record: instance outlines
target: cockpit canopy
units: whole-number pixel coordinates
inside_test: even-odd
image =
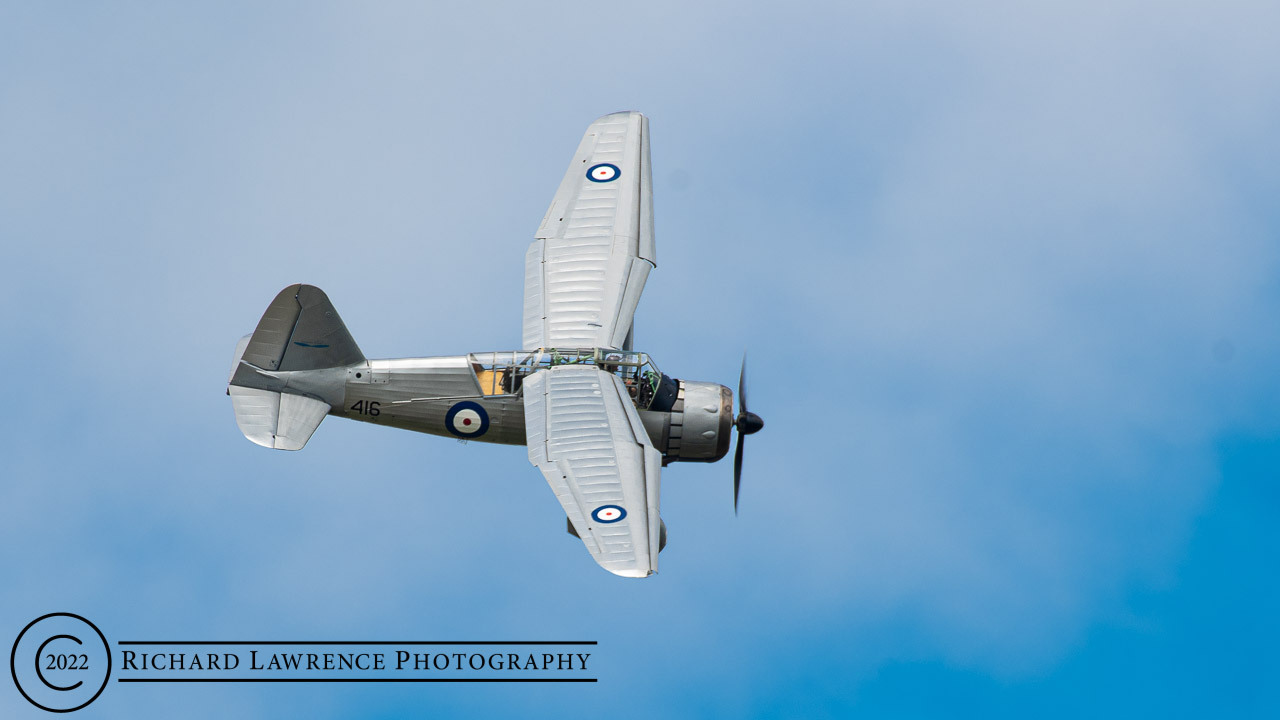
[[[524,378],[535,372],[561,365],[591,365],[619,376],[623,381],[638,409],[647,409],[652,404],[662,380],[662,374],[646,353],[595,348],[581,349],[548,348],[534,351],[516,351],[471,353],[468,357],[483,395],[510,395],[520,393]]]

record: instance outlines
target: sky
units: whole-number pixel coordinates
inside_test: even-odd
[[[969,3],[338,3],[0,4],[0,310],[7,411],[0,416],[0,636],[7,645],[31,619],[59,610],[88,616],[113,640],[150,637],[592,639],[595,685],[112,685],[76,717],[361,717],[514,715],[551,718],[592,708],[636,716],[885,717],[1271,716],[1279,713],[1280,412],[1280,204],[1280,54],[1274,41],[1280,10],[1263,2]],[[519,343],[524,253],[585,127],[598,116],[630,108],[650,117],[658,261],[636,315],[635,342],[670,376],[734,384],[745,351],[752,408],[768,425],[748,442],[740,512],[733,514],[731,462],[669,465],[662,478],[669,541],[656,576],[638,581],[609,576],[565,530],[561,509],[521,447],[459,442],[329,418],[301,453],[266,451],[240,436],[224,389],[234,347],[281,288],[302,281],[324,288],[368,357],[410,357],[512,349]],[[5,680],[0,716],[43,717]]]

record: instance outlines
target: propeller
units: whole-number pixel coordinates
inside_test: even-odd
[[[747,410],[747,404],[745,380],[745,371],[746,359],[744,355],[738,388],[738,398],[739,412],[734,424],[739,434],[735,451],[734,468],[734,502],[735,516],[737,513],[738,501],[741,482],[741,475],[744,453],[744,442],[745,436],[757,432],[763,428],[764,422],[759,416]]]

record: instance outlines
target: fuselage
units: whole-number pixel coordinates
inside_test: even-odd
[[[347,369],[343,405],[333,407],[330,414],[350,419],[430,434],[491,443],[525,445],[525,427],[522,395],[490,386],[487,393],[483,392],[479,382],[484,373],[473,369],[470,355],[376,360]],[[454,414],[452,425],[445,425],[450,412],[458,405],[464,406]]]
[[[455,356],[370,360],[345,368],[340,402],[331,402],[330,415],[434,435],[492,443],[522,445],[526,443],[523,379],[556,364],[592,364],[622,377],[654,446],[662,451],[667,462],[679,460],[716,461],[727,452],[733,413],[732,391],[720,384],[677,381],[659,372],[643,353],[603,350],[485,352]],[[330,400],[337,401],[336,393],[330,393]]]

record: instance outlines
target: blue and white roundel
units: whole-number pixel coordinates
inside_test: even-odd
[[[615,165],[608,163],[601,163],[593,166],[587,170],[587,178],[593,182],[600,183],[609,182],[617,179],[621,173],[619,168]]]
[[[625,518],[627,514],[625,509],[620,506],[614,505],[605,505],[594,510],[591,514],[592,518],[599,523],[609,524],[618,522]]]
[[[479,437],[485,433],[489,426],[489,419],[485,410],[480,404],[470,401],[462,401],[452,406],[446,414],[445,423],[447,430],[458,437],[467,438]]]

